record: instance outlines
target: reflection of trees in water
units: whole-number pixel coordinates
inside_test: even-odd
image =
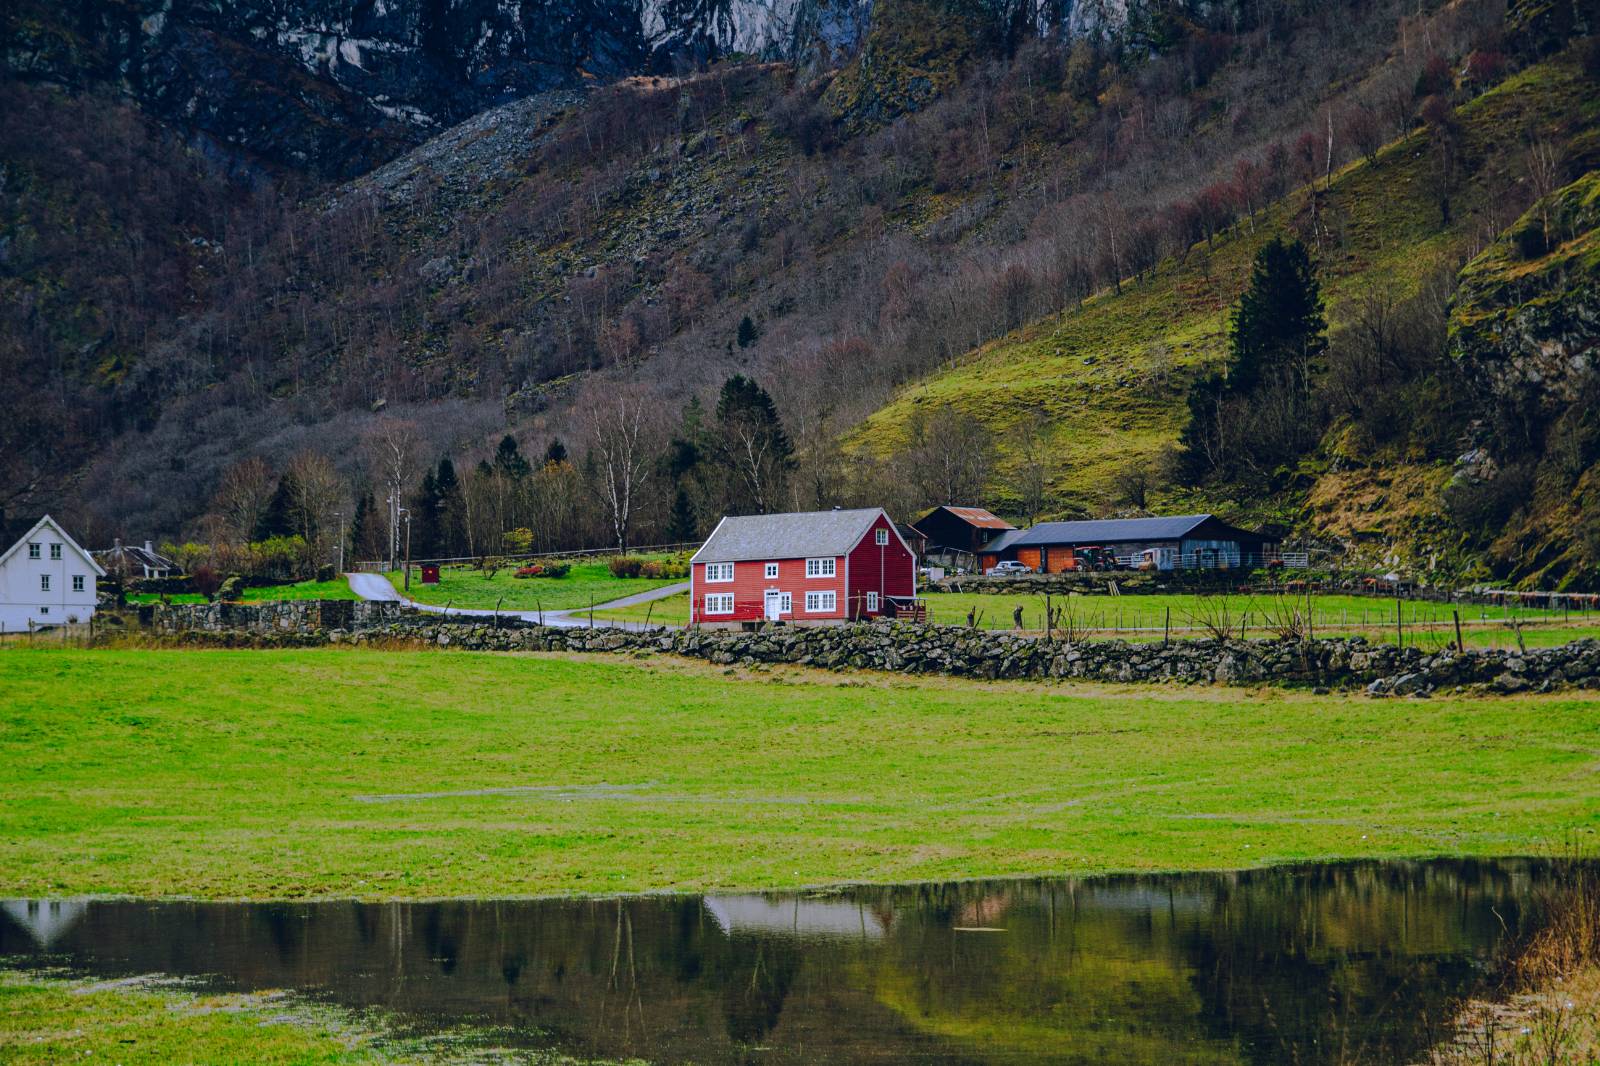
[[[353,1006],[383,1006],[432,1025],[468,1021],[528,1032],[530,1040],[593,1056],[738,1061],[747,1058],[848,1060],[891,1051],[903,1057],[976,1060],[1048,1054],[1063,1061],[1170,1061],[1179,1047],[1185,1060],[1329,1061],[1343,1048],[1369,1059],[1400,1057],[1424,1029],[1419,1010],[1444,1011],[1451,994],[1475,983],[1501,928],[1492,907],[1514,928],[1538,863],[1354,865],[1238,874],[868,888],[783,905],[794,929],[780,933],[757,900],[712,912],[698,898],[375,905],[90,904],[63,931],[51,924],[52,947],[103,973],[219,974],[245,988],[304,987]],[[0,917],[0,955],[40,950],[23,918]],[[957,925],[1005,929],[1004,933],[956,933]]]

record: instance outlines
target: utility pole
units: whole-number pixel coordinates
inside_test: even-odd
[[[411,515],[408,509],[401,508],[399,512],[404,519],[405,525],[405,553],[404,576],[404,589],[409,592],[411,543]]]

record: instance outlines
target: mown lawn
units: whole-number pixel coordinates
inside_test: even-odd
[[[1161,639],[1170,618],[1173,638],[1209,637],[1208,624],[1222,624],[1224,610],[1230,623],[1244,625],[1246,636],[1272,636],[1273,626],[1297,609],[1304,611],[1305,599],[1281,599],[1265,596],[1198,597],[1187,593],[1114,596],[1051,597],[1050,607],[1069,610],[1073,625],[1098,637],[1144,640]],[[1509,623],[1514,619],[1523,626],[1523,641],[1528,647],[1548,646],[1580,638],[1600,636],[1600,615],[1498,607],[1452,607],[1446,604],[1407,601],[1402,607],[1406,643],[1431,648],[1454,640],[1452,609],[1459,611],[1469,647],[1516,647],[1516,633]],[[964,626],[970,611],[980,629],[1012,630],[1015,607],[1022,606],[1024,630],[1043,631],[1046,600],[1042,595],[948,593],[924,596],[932,623]],[[1395,601],[1345,595],[1324,595],[1311,599],[1315,636],[1364,635],[1371,640],[1392,643],[1397,639]],[[595,612],[595,619],[682,625],[689,621],[689,598],[683,593],[645,605]]]
[[[816,674],[789,667],[738,675],[678,659],[368,651],[107,651],[14,649],[0,657],[0,897],[119,893],[213,897],[416,897],[628,892],[1154,869],[1227,868],[1301,859],[1538,852],[1593,841],[1600,815],[1594,768],[1600,744],[1600,699],[1592,694],[1387,701],[1264,690],[1097,687]]]
[[[241,597],[243,602],[260,602],[294,600],[353,600],[357,598],[343,576],[327,582],[306,581],[285,585],[244,589]],[[199,594],[180,593],[166,596],[168,602],[176,604],[194,604],[206,602],[206,598]],[[150,593],[138,593],[127,596],[127,601],[132,604],[157,602],[163,597]]]
[[[432,585],[422,585],[418,569],[413,567],[409,592],[403,593],[420,603],[479,609],[500,609],[522,611],[571,609],[606,602],[685,580],[681,579],[615,578],[604,560],[587,560],[573,563],[566,577],[516,579],[513,568],[502,568],[491,578],[486,571],[468,567],[449,567],[442,570],[440,583]],[[398,591],[404,589],[404,575],[400,570],[386,575]]]

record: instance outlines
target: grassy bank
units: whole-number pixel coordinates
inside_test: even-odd
[[[573,562],[569,574],[560,578],[515,578],[513,568],[502,568],[491,577],[488,572],[470,567],[447,567],[442,570],[440,583],[431,585],[421,584],[419,570],[413,568],[408,596],[420,603],[476,609],[496,609],[520,611],[573,609],[606,602],[675,583],[684,579],[620,578],[613,576],[605,559]],[[397,590],[404,588],[404,575],[400,570],[386,575]]]
[[[369,1035],[349,1029],[330,1011],[315,1011],[273,995],[195,995],[172,989],[0,975],[0,1061],[17,1066],[47,1066],[70,1060],[133,1066],[137,1064],[208,1063],[293,1064],[297,1066],[373,1066],[393,1060],[373,1049]]]
[[[342,576],[330,581],[305,581],[285,585],[245,588],[241,596],[242,602],[265,602],[299,600],[353,600],[357,597]],[[164,599],[171,604],[198,604],[207,602],[206,597],[197,593],[180,593],[163,596],[153,593],[134,593],[126,597],[129,604],[154,603]]]
[[[743,677],[672,659],[630,660],[456,653],[10,650],[0,659],[0,896],[106,893],[231,897],[516,895],[795,885],[1137,869],[1226,868],[1297,859],[1531,852],[1600,827],[1592,764],[1600,739],[1600,699],[1583,695],[1394,702],[1282,692],[993,684],[777,669]]]

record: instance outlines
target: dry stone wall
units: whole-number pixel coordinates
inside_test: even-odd
[[[769,627],[755,632],[695,630],[634,631],[538,626],[515,619],[444,618],[390,603],[308,602],[149,607],[146,623],[155,632],[197,642],[246,646],[304,646],[414,640],[440,647],[501,651],[664,652],[726,665],[789,663],[838,670],[864,669],[996,679],[1072,679],[1114,682],[1270,684],[1363,689],[1374,696],[1423,694],[1466,685],[1506,693],[1576,687],[1600,690],[1600,641],[1588,640],[1525,652],[1481,650],[1427,652],[1371,643],[1359,638],[1295,642],[1276,640],[1150,642],[1090,641],[1071,643],[954,627],[876,623],[836,627]]]

